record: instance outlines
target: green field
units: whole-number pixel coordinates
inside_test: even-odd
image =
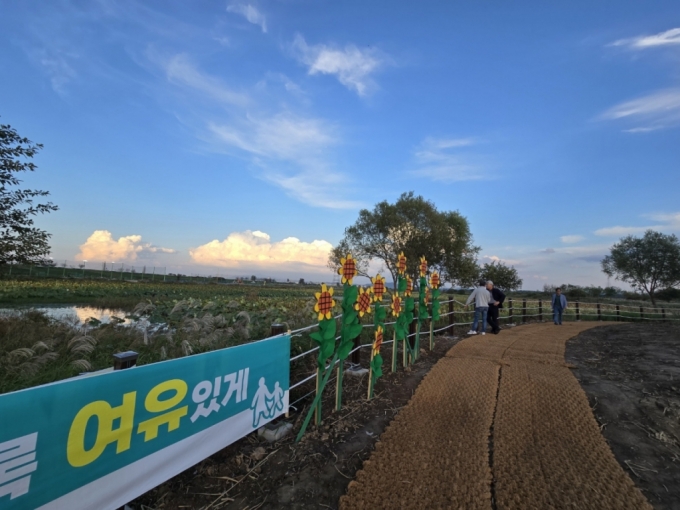
[[[103,324],[93,321],[85,325],[60,321],[27,307],[0,318],[0,393],[16,390],[75,376],[83,372],[112,367],[112,354],[129,350],[138,352],[140,365],[231,346],[268,337],[273,323],[283,323],[292,330],[317,323],[313,310],[316,285],[270,285],[234,284],[99,280],[63,278],[0,279],[0,304],[6,307],[53,304],[82,304],[123,310],[123,314],[144,327],[128,327],[117,323]],[[579,320],[638,320],[651,321],[680,319],[680,307],[661,304],[653,310],[648,303],[639,303],[646,307],[641,316],[638,304],[626,300],[608,301],[598,309],[594,303],[579,302]],[[501,324],[551,320],[550,296],[542,297],[540,302],[517,293],[507,300],[501,315]],[[453,319],[457,325],[455,334],[464,334],[472,320],[472,308],[462,308],[467,295],[442,293],[441,301],[455,298]],[[314,370],[315,355],[298,360],[291,368],[294,381]],[[315,345],[307,332],[293,336],[291,356],[306,351]],[[441,306],[442,317],[433,328],[445,330],[450,320],[448,302]],[[572,300],[563,320],[576,320],[576,305]],[[364,328],[360,343],[372,343],[372,328]],[[362,319],[363,324],[372,324],[373,318],[369,314]],[[421,345],[426,346],[429,329],[427,325]],[[387,339],[392,337],[391,326],[388,326]]]

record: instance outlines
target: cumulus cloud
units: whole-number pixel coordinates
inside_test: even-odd
[[[652,35],[639,36],[637,37],[618,40],[610,44],[610,46],[625,47],[631,49],[637,50],[663,46],[680,45],[680,28],[674,28],[663,32]]]
[[[242,15],[249,22],[260,27],[263,33],[267,33],[266,19],[263,13],[259,11],[256,7],[250,4],[232,4],[227,7],[227,11]]]
[[[584,237],[580,235],[564,235],[566,236],[561,236],[560,239],[563,243],[568,244],[577,243],[585,239],[584,238]]]
[[[472,138],[431,138],[427,137],[418,147],[415,152],[415,157],[417,168],[409,173],[413,175],[428,178],[434,181],[448,183],[460,181],[479,180],[485,178],[486,164],[483,157],[462,149],[475,145],[477,141]]]
[[[247,230],[243,232],[231,232],[224,241],[214,240],[189,251],[190,255],[193,261],[198,264],[234,268],[240,268],[259,267],[271,269],[294,268],[301,268],[325,271],[329,253],[332,248],[332,244],[324,240],[315,240],[311,242],[306,242],[294,237],[289,237],[277,242],[272,242],[271,237],[264,232]]]
[[[309,75],[322,74],[335,75],[340,82],[349,89],[355,91],[359,96],[364,96],[376,86],[371,77],[385,62],[376,49],[366,49],[362,50],[351,44],[347,45],[344,49],[340,49],[322,44],[309,46],[302,35],[296,34],[292,46],[297,58],[308,67]]]
[[[648,95],[621,103],[610,108],[599,116],[600,120],[616,121],[640,124],[624,131],[631,133],[643,133],[676,126],[680,123],[680,88],[672,88],[658,91]]]
[[[96,230],[90,236],[84,244],[80,245],[80,251],[76,256],[76,260],[101,261],[131,261],[135,260],[139,257],[147,257],[151,255],[160,253],[171,254],[178,253],[174,249],[158,247],[151,244],[142,242],[142,237],[138,235],[125,236],[115,240],[110,232],[106,230]]]
[[[551,248],[547,248],[543,250],[541,250],[541,253],[552,254],[553,254],[557,251],[555,249]]]

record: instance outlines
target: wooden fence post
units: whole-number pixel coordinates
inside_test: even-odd
[[[509,300],[509,313],[508,317],[509,321],[509,324],[513,324],[513,300],[511,297]]]
[[[542,322],[543,322],[543,311],[542,300],[539,299],[539,321]]]
[[[601,305],[598,301],[597,306],[598,321],[602,321],[601,310]]]
[[[454,308],[454,300],[452,297],[449,301],[449,322],[450,336],[454,336],[455,315]]]
[[[644,311],[643,306],[641,306],[639,307],[640,311],[640,317],[642,321],[644,318]]]
[[[619,321],[621,320],[620,311],[620,306],[618,303],[616,306],[616,320]]]
[[[666,320],[666,316],[665,309],[666,308],[662,307],[662,319],[665,323]]]
[[[577,322],[581,320],[580,315],[580,305],[579,301],[577,301],[575,302],[576,312],[576,320]]]
[[[525,299],[523,299],[522,310],[522,323],[526,323],[527,319],[527,310],[526,306],[527,300]]]
[[[396,372],[397,368],[397,355],[398,351],[396,335],[396,330],[393,335],[393,342],[392,361],[391,368],[393,373]]]

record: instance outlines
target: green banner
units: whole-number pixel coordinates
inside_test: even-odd
[[[76,378],[0,396],[0,509],[115,509],[288,411],[290,336],[283,335],[250,344],[129,369]]]

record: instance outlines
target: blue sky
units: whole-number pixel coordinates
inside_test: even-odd
[[[255,275],[327,280],[326,251],[356,219],[358,210],[413,189],[444,210],[458,210],[468,218],[483,262],[498,258],[516,267],[529,290],[547,283],[607,284],[598,262],[620,236],[649,228],[680,233],[680,6],[677,1],[637,2],[485,2],[231,1],[6,1],[0,7],[0,121],[46,147],[35,160],[40,169],[24,183],[49,190],[60,211],[39,219],[39,225],[52,233],[53,258],[163,266],[196,274]]]

